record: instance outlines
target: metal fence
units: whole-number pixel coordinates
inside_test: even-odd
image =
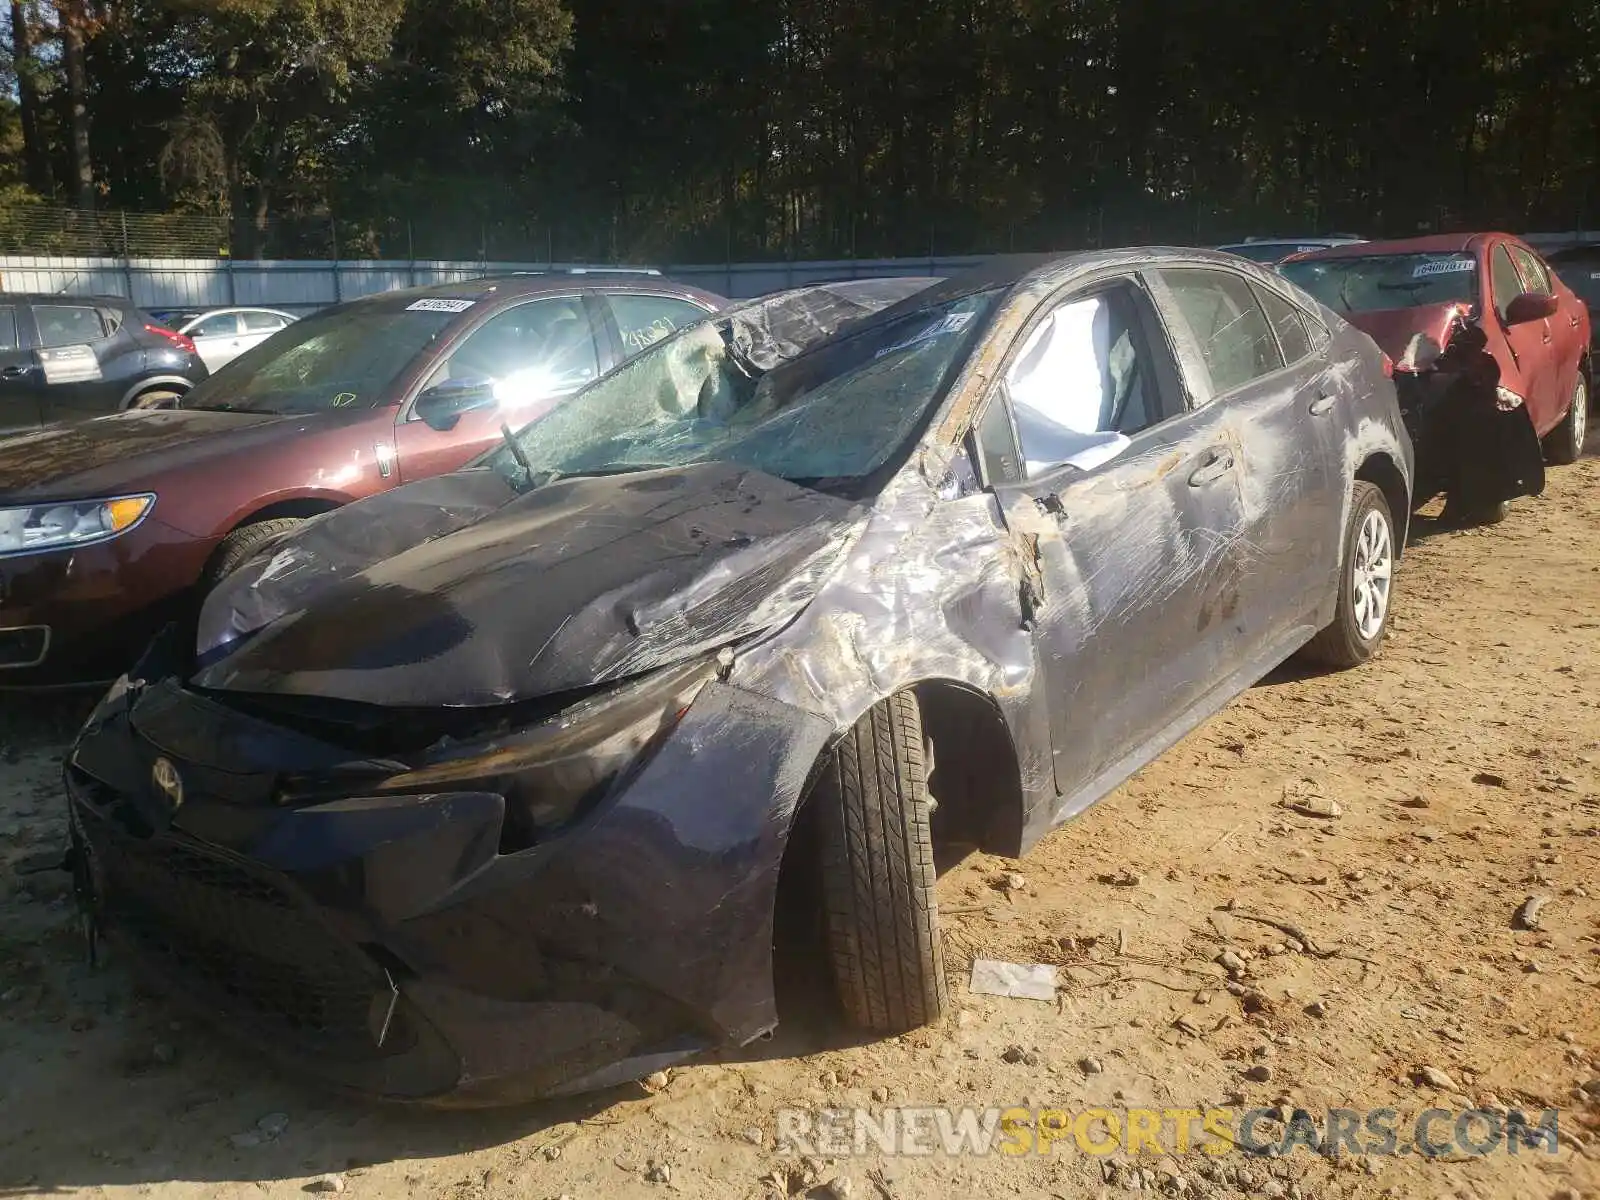
[[[368,294],[514,272],[568,269],[586,264],[441,260],[411,261],[349,261],[315,260],[240,261],[211,258],[139,258],[0,255],[0,291],[123,296],[145,309],[203,308],[238,305],[259,305],[303,313]],[[661,265],[662,274],[733,299],[747,298],[790,287],[855,278],[903,276],[948,276],[1003,256],[939,256],[927,258]],[[1544,247],[1600,241],[1600,231],[1568,231],[1524,235],[1531,244]]]
[[[568,269],[585,264],[454,261],[241,261],[209,259],[141,259],[0,255],[0,291],[123,296],[145,309],[203,308],[240,305],[259,305],[303,313],[365,295],[397,289],[521,271]],[[663,266],[666,276],[737,300],[789,287],[854,278],[897,276],[948,276],[986,260],[978,257]]]

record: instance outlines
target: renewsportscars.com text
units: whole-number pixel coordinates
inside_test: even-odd
[[[777,1144],[780,1152],[836,1158],[869,1155],[1016,1156],[1074,1151],[1090,1155],[1184,1154],[1194,1150],[1217,1156],[1234,1153],[1283,1156],[1300,1150],[1328,1156],[1417,1154],[1429,1157],[1559,1152],[1559,1110],[1537,1112],[1427,1109],[1408,1118],[1395,1109],[1330,1109],[1321,1114],[1275,1109],[1089,1108],[1074,1110],[1015,1106],[1006,1108],[899,1107],[883,1109],[785,1109],[778,1112]]]

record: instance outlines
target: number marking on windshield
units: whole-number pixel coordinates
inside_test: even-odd
[[[467,300],[436,298],[417,300],[408,306],[406,311],[419,311],[457,313],[465,312],[474,306],[476,300]]]
[[[1476,268],[1477,264],[1475,258],[1454,258],[1420,263],[1415,266],[1412,273],[1412,278],[1422,278],[1436,275],[1467,272]]]

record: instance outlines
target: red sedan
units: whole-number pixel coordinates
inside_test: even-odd
[[[722,307],[721,298],[653,276],[548,273],[489,279],[383,294],[320,312],[274,335],[186,394],[177,409],[128,412],[0,440],[0,686],[31,686],[108,679],[127,667],[161,625],[188,612],[197,594],[265,544],[305,520],[404,483],[455,470],[501,440],[502,421],[519,428],[646,346]]]
[[[1360,243],[1292,257],[1278,270],[1374,339],[1393,360],[1402,361],[1415,334],[1425,334],[1442,347],[1461,316],[1473,320],[1487,337],[1487,350],[1497,362],[1504,404],[1523,403],[1550,463],[1573,463],[1582,453],[1589,409],[1591,319],[1584,301],[1570,290],[1527,243],[1504,233],[1477,233]]]

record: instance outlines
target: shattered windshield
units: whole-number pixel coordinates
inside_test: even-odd
[[[506,446],[488,460],[510,479],[540,484],[571,475],[617,474],[715,461],[733,463],[813,486],[862,480],[884,465],[917,430],[1000,292],[992,289],[824,339],[802,308],[731,315],[700,323],[655,346],[516,435],[525,465]]]
[[[1277,268],[1281,274],[1336,312],[1350,313],[1458,303],[1471,305],[1478,301],[1477,259],[1471,253],[1443,252],[1319,259],[1286,263]]]
[[[383,400],[397,378],[459,313],[389,306],[360,305],[316,314],[295,323],[244,354],[188,392],[181,402],[182,408],[298,415],[330,410],[371,409]]]

